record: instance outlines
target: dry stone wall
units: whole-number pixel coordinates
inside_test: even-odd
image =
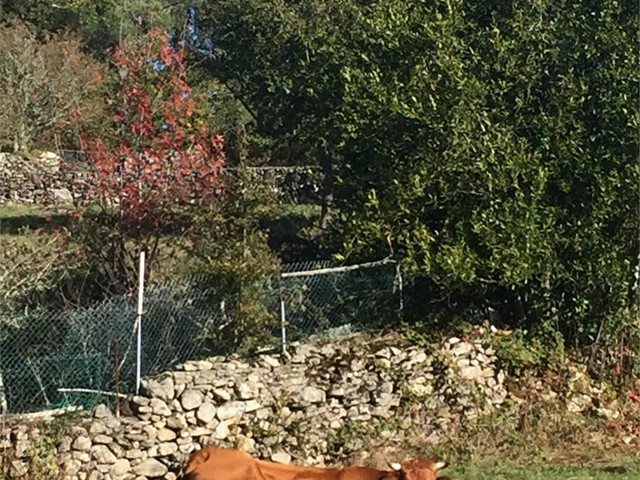
[[[78,180],[82,173],[71,170],[59,156],[50,152],[45,152],[27,156],[0,152],[0,204],[7,203],[47,206],[52,206],[72,203],[74,196],[74,191],[82,184]]]
[[[89,166],[86,155],[82,152],[64,151],[64,159],[52,152],[35,152],[28,154],[0,153],[0,204],[7,203],[45,207],[52,207],[71,204],[75,198],[86,197],[88,190],[87,185]],[[317,202],[319,189],[317,175],[313,167],[284,167],[280,170],[256,170],[252,172],[256,181],[269,183],[280,194],[293,201],[307,203]]]
[[[130,479],[162,478],[174,479],[190,453],[206,444],[233,446],[258,457],[284,462],[324,465],[338,463],[361,448],[366,437],[401,443],[418,432],[421,438],[435,442],[452,424],[490,412],[504,402],[508,395],[504,374],[495,367],[496,353],[480,341],[463,341],[457,338],[447,339],[436,352],[405,344],[396,335],[375,339],[357,336],[337,342],[299,345],[286,357],[264,355],[252,360],[216,358],[189,362],[172,371],[144,380],[144,395],[129,397],[118,419],[104,406],[95,407],[91,417],[83,418],[52,441],[50,431],[53,424],[37,426],[22,423],[6,428],[3,433],[5,456],[5,478]],[[49,475],[37,477],[44,468]]]

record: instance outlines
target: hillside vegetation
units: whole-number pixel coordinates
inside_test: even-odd
[[[0,296],[3,326],[33,309],[87,306],[115,295],[135,296],[138,254],[146,252],[149,282],[185,277],[206,278],[211,298],[232,294],[248,323],[240,330],[243,337],[263,335],[255,328],[264,313],[256,300],[263,285],[270,285],[284,263],[325,259],[342,266],[391,257],[404,274],[403,314],[359,322],[403,329],[418,342],[441,330],[451,332],[490,320],[495,327],[511,329],[530,349],[518,349],[512,363],[523,370],[534,369],[556,354],[582,362],[594,376],[610,380],[618,395],[625,396],[640,375],[640,271],[639,54],[637,45],[640,17],[638,2],[611,0],[470,1],[342,0],[99,1],[95,0],[0,0],[0,150],[29,158],[42,151],[82,150],[84,161],[59,167],[68,180],[65,205],[24,205],[9,199],[8,187],[0,184]],[[580,475],[550,466],[530,474],[531,478]],[[492,478],[525,478],[498,464]],[[297,188],[294,196],[275,186],[278,174]],[[480,479],[488,477],[470,470],[458,474]]]

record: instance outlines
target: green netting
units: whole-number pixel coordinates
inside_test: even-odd
[[[314,265],[302,265],[309,275],[281,279],[285,304],[287,337],[293,341],[302,340],[310,336],[328,336],[381,327],[383,322],[390,320],[390,315],[397,314],[399,306],[399,297],[396,268],[394,264],[386,264],[354,271],[332,271],[314,275],[314,270],[325,269],[329,266],[325,262]],[[301,269],[290,270],[300,272]]]
[[[395,266],[390,264],[353,271],[331,271],[317,275],[312,271],[329,267],[329,261],[284,265],[283,272],[311,271],[301,277],[278,279],[252,290],[251,294],[217,297],[209,280],[203,277],[182,278],[168,283],[149,285],[145,292],[142,337],[142,375],[149,375],[161,372],[187,360],[206,355],[244,354],[262,347],[279,348],[281,331],[281,299],[285,303],[287,338],[292,341],[318,336],[340,335],[351,331],[378,327],[380,320],[399,310]],[[0,314],[0,409],[19,413],[77,405],[90,408],[99,403],[113,404],[114,396],[83,391],[116,392],[116,370],[120,379],[117,388],[120,393],[134,393],[136,380],[136,310],[135,300],[128,295],[108,299],[89,308],[61,310],[46,309],[11,315]]]

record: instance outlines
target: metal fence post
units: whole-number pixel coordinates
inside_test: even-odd
[[[278,271],[278,288],[280,304],[280,311],[281,333],[281,348],[282,354],[287,354],[286,321],[286,309],[283,290],[282,282],[282,278],[281,271]]]
[[[115,393],[115,414],[116,418],[120,418],[120,400],[119,369],[119,343],[117,338],[115,338],[114,342],[114,354],[115,358],[114,361],[114,371]]]
[[[139,272],[138,298],[137,315],[137,346],[136,369],[136,394],[139,394],[141,383],[141,372],[142,350],[142,323],[143,309],[144,287],[145,259],[145,251],[140,251]]]
[[[403,278],[400,263],[396,263],[396,275],[398,280],[399,300],[399,307],[400,311],[404,311],[403,285]]]

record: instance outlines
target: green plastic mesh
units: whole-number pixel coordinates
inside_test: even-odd
[[[187,360],[203,356],[251,353],[247,348],[280,347],[281,323],[281,300],[284,301],[288,341],[301,341],[312,336],[332,336],[380,326],[380,322],[399,310],[395,266],[390,264],[359,270],[277,279],[265,285],[262,292],[218,298],[210,292],[216,291],[204,277],[183,278],[167,283],[149,285],[145,291],[142,336],[142,375],[159,373]],[[116,392],[116,370],[119,378],[117,388],[120,393],[134,393],[136,380],[136,301],[130,296],[108,298],[90,308],[57,310],[46,309],[17,314],[0,313],[0,410],[21,413],[78,405],[90,408],[99,403],[113,404],[114,398],[108,395],[74,390],[75,389]],[[284,265],[283,272],[311,271],[329,267],[328,261]]]

